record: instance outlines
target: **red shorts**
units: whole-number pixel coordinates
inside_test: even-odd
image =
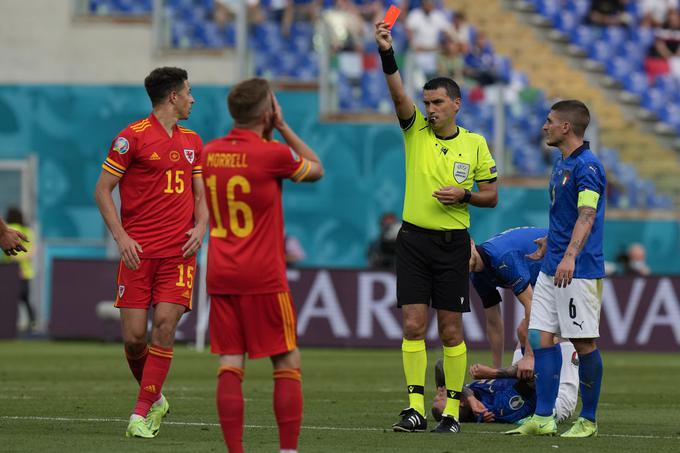
[[[114,306],[120,308],[138,308],[147,309],[160,302],[174,303],[185,306],[187,311],[191,310],[196,259],[195,255],[188,258],[180,257],[141,259],[139,268],[133,271],[127,268],[121,260],[119,267],[117,282],[118,288]]]
[[[273,356],[287,352],[296,348],[296,317],[294,305],[289,292],[247,295],[211,295],[209,324],[210,328],[211,352],[222,355],[238,355],[247,353],[250,359]]]

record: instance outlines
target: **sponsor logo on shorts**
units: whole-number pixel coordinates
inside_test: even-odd
[[[180,157],[180,153],[178,151],[174,150],[172,150],[169,155],[169,157],[172,162],[176,162],[179,161]]]
[[[113,150],[119,153],[120,154],[124,154],[128,152],[129,150],[129,143],[127,139],[121,136],[116,139],[113,146]]]
[[[195,157],[195,153],[193,149],[184,149],[184,153],[185,157],[190,164],[193,164],[194,162]]]
[[[120,296],[118,297],[122,299],[123,295],[125,291],[125,286],[123,285],[119,285],[118,290],[118,295]]]

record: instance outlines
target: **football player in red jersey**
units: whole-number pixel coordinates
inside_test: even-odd
[[[296,451],[302,416],[300,357],[296,342],[296,316],[286,276],[282,199],[282,181],[287,178],[297,182],[319,180],[323,175],[323,167],[318,157],[285,122],[279,105],[267,81],[256,77],[236,85],[228,95],[228,107],[235,124],[227,136],[209,142],[205,149],[203,177],[206,185],[211,227],[208,258],[207,289],[211,297],[210,324],[211,351],[221,356],[217,390],[217,407],[225,441],[230,452],[242,452],[243,414],[242,383],[245,353],[251,358],[270,357],[274,368],[274,410],[279,430],[280,450],[287,453]],[[273,129],[277,129],[287,144],[271,141]]]
[[[207,228],[208,216],[201,173],[202,141],[196,133],[177,124],[179,120],[188,119],[194,100],[186,71],[179,68],[164,67],[153,70],[146,78],[144,84],[154,109],[149,116],[126,127],[113,140],[96,187],[95,197],[101,213],[119,248],[121,256],[117,282],[118,287],[115,305],[120,311],[125,352],[131,370],[140,385],[137,401],[126,432],[127,437],[155,437],[170,405],[160,391],[172,361],[175,331],[181,316],[192,308],[192,291],[197,251]],[[147,345],[147,310],[154,307],[151,343]],[[111,193],[118,184],[122,210],[119,218]]]

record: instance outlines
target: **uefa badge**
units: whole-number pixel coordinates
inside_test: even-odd
[[[470,168],[470,164],[459,162],[455,162],[453,169],[453,176],[455,180],[458,184],[462,184],[468,177]]]
[[[125,291],[125,286],[123,285],[119,285],[118,291],[119,299],[122,299],[123,295]]]
[[[129,148],[129,143],[127,139],[121,136],[115,140],[113,147],[113,151],[115,151],[119,153],[120,154],[124,154],[128,152]]]
[[[193,164],[194,162],[195,154],[193,149],[184,149],[184,154],[187,160],[190,164]]]

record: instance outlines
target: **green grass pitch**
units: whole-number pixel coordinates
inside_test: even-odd
[[[464,424],[461,435],[397,434],[388,429],[406,403],[399,349],[394,350],[324,349],[303,349],[304,419],[300,442],[300,452],[547,452],[680,452],[680,354],[644,354],[604,352],[605,374],[599,414],[600,437],[576,440],[554,438],[510,438],[500,434],[508,425]],[[96,343],[0,342],[0,452],[208,452],[225,450],[217,420],[214,395],[216,383],[217,359],[208,353],[198,353],[186,346],[176,346],[173,364],[164,391],[171,404],[171,413],[166,419],[157,438],[152,440],[126,439],[123,434],[136,394],[136,384],[129,372],[120,345]],[[270,364],[266,359],[247,363],[244,388],[246,407],[245,449],[249,452],[278,452],[278,440],[271,399],[272,384]],[[482,351],[469,353],[468,364],[489,360],[490,354]],[[429,369],[426,399],[433,397],[433,376]],[[440,351],[434,351],[429,357],[430,369]]]

